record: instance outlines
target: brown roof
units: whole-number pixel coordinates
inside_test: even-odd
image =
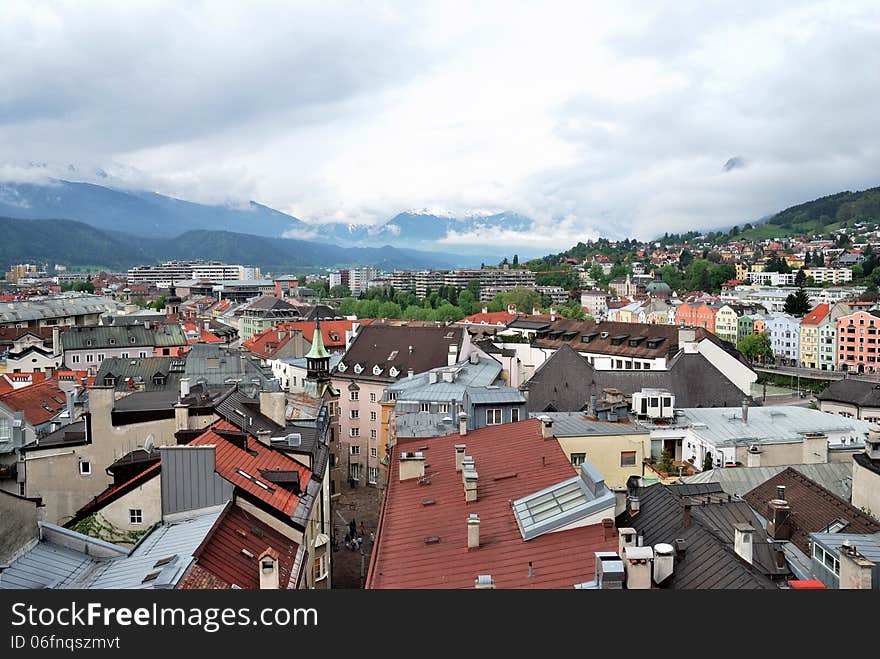
[[[33,426],[37,426],[49,421],[66,408],[66,394],[58,386],[57,380],[53,379],[31,385],[0,395],[0,402],[15,411],[22,410],[27,423]]]
[[[338,365],[334,372],[334,377],[358,380],[394,381],[405,376],[410,368],[419,373],[448,364],[449,345],[461,347],[466,330],[459,326],[428,327],[408,325],[389,325],[375,322],[360,329],[356,338],[340,363],[346,370],[340,371]],[[382,369],[380,375],[374,375],[373,370],[377,365]],[[399,373],[393,377],[389,372],[393,366]],[[364,369],[359,374],[354,371],[358,364]]]
[[[831,522],[843,518],[849,523],[841,532],[856,534],[863,534],[880,532],[880,523],[828,490],[794,469],[789,467],[744,495],[744,499],[759,513],[766,516],[768,502],[776,497],[776,486],[781,485],[786,486],[785,497],[791,507],[792,533],[791,541],[809,555],[809,533],[823,531]]]
[[[365,586],[372,589],[473,588],[476,575],[491,574],[498,588],[569,588],[594,578],[594,551],[617,550],[617,535],[613,527],[605,528],[602,523],[554,532],[524,541],[510,502],[575,476],[576,472],[555,439],[543,439],[539,420],[533,418],[522,422],[489,427],[460,435],[400,441],[392,461],[375,546]],[[455,471],[455,444],[466,443],[466,454],[473,456],[479,476],[478,501],[466,503],[460,473]],[[423,450],[430,484],[418,485],[418,478],[399,481],[399,452]],[[480,515],[480,548],[467,549],[467,522],[470,512]],[[533,577],[528,575],[529,560],[533,568]],[[439,541],[425,542],[435,536]]]

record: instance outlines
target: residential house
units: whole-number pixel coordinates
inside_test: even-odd
[[[770,340],[773,353],[777,363],[796,366],[799,362],[800,348],[800,324],[799,320],[787,314],[771,314],[765,323],[765,332]]]
[[[819,328],[830,312],[830,307],[826,304],[820,304],[815,307],[801,319],[799,342],[799,361],[801,367],[810,368],[819,368],[820,342]]]
[[[830,462],[826,463],[782,465],[750,467],[745,466],[713,468],[681,479],[687,483],[717,483],[728,494],[741,498],[748,492],[771,479],[787,468],[793,468],[845,500],[849,500],[852,495],[853,475],[853,465],[846,462]]]
[[[176,324],[161,324],[148,327],[144,325],[116,326],[76,327],[70,328],[61,335],[61,347],[64,364],[70,369],[88,369],[96,373],[104,359],[113,357],[125,359],[155,356],[181,356],[189,344],[181,327]]]
[[[118,392],[149,391],[162,391],[169,390],[175,392],[179,390],[179,383],[185,372],[185,357],[164,357],[124,358],[109,357],[103,360],[96,376],[96,382],[102,386],[114,387]]]
[[[837,370],[837,320],[842,316],[850,314],[853,310],[849,304],[839,302],[830,305],[829,313],[818,323],[819,345],[819,351],[818,362],[820,370]]]
[[[651,456],[650,434],[644,427],[628,421],[600,421],[581,412],[543,412],[529,414],[534,418],[551,420],[553,434],[573,466],[579,467],[585,462],[590,462],[604,478],[607,487],[613,491],[625,490],[629,477],[642,475],[644,461]]]
[[[268,295],[264,295],[243,306],[238,328],[241,340],[245,341],[281,322],[303,320],[303,315],[298,307],[291,304],[287,301]]]
[[[595,318],[604,318],[608,311],[608,302],[609,296],[607,292],[600,290],[593,289],[581,291],[581,299],[580,304],[585,310],[587,314]]]
[[[860,310],[837,318],[837,359],[838,369],[856,373],[874,373],[878,366],[878,340],[880,325],[880,311],[866,311]]]
[[[615,550],[618,539],[612,521],[616,499],[589,461],[575,469],[552,435],[552,430],[535,418],[516,423],[490,427],[460,435],[402,440],[392,456],[388,484],[366,580],[367,589],[432,588],[569,588],[596,575],[595,552]]]
[[[816,395],[820,411],[849,418],[864,420],[873,423],[880,423],[880,384],[871,381],[847,378],[830,383],[826,389]]]
[[[864,453],[858,453],[853,456],[852,475],[852,494],[851,501],[854,506],[876,519],[880,519],[880,429],[874,426],[869,430]]]
[[[812,574],[829,589],[861,589],[880,590],[880,539],[880,533],[857,533],[832,532],[828,533],[810,533],[811,561]]]
[[[450,366],[468,358],[472,348],[469,333],[461,327],[395,325],[372,323],[361,328],[342,360],[338,364],[332,374],[334,388],[340,392],[340,449],[347,455],[339,456],[348,463],[350,483],[379,484],[381,462],[386,456],[387,438],[381,438],[381,403],[386,387],[412,374],[425,372],[440,366]]]
[[[710,332],[715,333],[715,326],[717,307],[716,305],[697,301],[698,302],[686,302],[678,306],[675,313],[675,322],[680,327],[684,327],[701,328]]]
[[[66,295],[49,298],[0,303],[0,328],[38,328],[58,326],[82,326],[97,325],[104,313],[115,313],[122,305],[111,298],[97,295]]]

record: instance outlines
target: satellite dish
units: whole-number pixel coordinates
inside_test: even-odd
[[[144,446],[144,450],[148,453],[152,453],[154,446],[154,437],[152,433],[151,433],[146,436]]]

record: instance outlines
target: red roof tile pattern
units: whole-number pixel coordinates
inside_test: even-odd
[[[314,322],[310,321],[286,322],[280,323],[254,336],[241,344],[253,353],[269,358],[279,351],[291,338],[291,332],[299,331],[307,341],[311,342],[314,332]],[[354,323],[356,322],[362,325],[369,324],[370,320],[322,320],[320,324],[321,332],[325,347],[330,351],[337,351],[344,350],[346,346],[346,332],[351,330]]]
[[[214,334],[193,323],[186,322],[182,324],[187,337],[188,344],[201,343],[222,343],[222,340]]]
[[[19,410],[23,411],[26,422],[34,427],[47,422],[66,409],[66,395],[58,386],[57,380],[47,380],[43,382],[23,387],[0,395],[0,402],[15,411]]]
[[[832,522],[842,517],[850,523],[840,532],[858,534],[880,532],[880,523],[846,501],[794,469],[789,467],[744,495],[745,501],[758,513],[767,516],[768,501],[777,498],[776,486],[785,485],[785,498],[791,508],[792,533],[791,542],[810,556],[809,533],[822,531]]]
[[[230,589],[231,585],[210,572],[202,568],[197,564],[192,566],[190,570],[178,585],[178,589],[187,590],[217,590]]]
[[[472,588],[478,574],[492,575],[497,588],[566,588],[594,578],[594,551],[617,550],[617,532],[600,524],[542,535],[527,542],[522,539],[511,505],[512,501],[577,475],[555,439],[543,440],[538,419],[529,420],[481,429],[467,434],[399,442],[393,460],[366,586],[373,589]],[[479,475],[478,500],[466,503],[460,473],[455,471],[454,445],[464,443]],[[418,478],[399,482],[399,452],[423,450],[430,484],[418,485]],[[472,512],[480,516],[480,548],[467,550],[467,519]],[[532,561],[533,577],[528,577],[528,561]],[[439,536],[439,542],[425,543],[431,536]]]
[[[823,321],[828,315],[830,311],[830,307],[826,302],[818,305],[814,308],[806,315],[804,317],[801,324],[804,325],[817,325]]]
[[[289,517],[293,515],[300,500],[298,495],[275,484],[269,483],[260,473],[261,469],[299,472],[300,487],[304,491],[312,475],[310,470],[282,453],[272,449],[249,437],[246,451],[217,434],[214,430],[238,432],[238,428],[227,421],[217,421],[204,433],[189,444],[197,446],[216,445],[215,471],[225,479],[244,491],[258,498]],[[265,489],[252,480],[238,472],[239,469],[272,489]]]
[[[218,521],[204,542],[195,553],[198,567],[210,574],[229,588],[233,584],[243,589],[259,589],[259,558],[268,548],[279,561],[279,588],[286,588],[290,580],[299,544],[236,505],[231,505]]]
[[[519,314],[512,314],[505,311],[499,312],[492,312],[472,314],[459,321],[459,324],[474,324],[501,325],[505,326],[517,318]]]

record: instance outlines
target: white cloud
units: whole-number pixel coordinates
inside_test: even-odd
[[[77,169],[0,166],[0,178],[35,179],[51,171],[70,178],[144,187],[194,201],[238,203],[252,198],[316,224],[330,221],[374,225],[407,208],[442,208],[459,215],[474,209],[509,209],[535,218],[539,232],[529,236],[450,234],[447,244],[523,240],[557,250],[596,234],[649,237],[658,233],[743,223],[822,194],[877,185],[880,152],[872,139],[880,109],[880,10],[874,2],[730,3],[683,2],[661,8],[655,3],[404,2],[342,3],[182,3],[166,2],[89,3],[87,12],[76,2],[5,2],[0,24],[0,163],[76,163]],[[737,155],[749,165],[722,173],[723,164]]]

